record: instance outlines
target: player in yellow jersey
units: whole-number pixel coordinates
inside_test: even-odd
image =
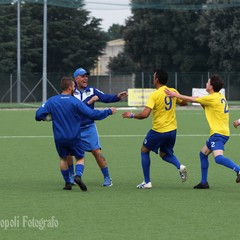
[[[161,69],[155,71],[153,78],[153,84],[157,90],[151,93],[148,100],[146,105],[143,111],[138,113],[126,112],[122,114],[123,118],[127,118],[142,119],[148,118],[152,111],[152,129],[148,133],[144,140],[141,150],[141,158],[144,180],[141,184],[137,185],[137,188],[146,189],[152,188],[152,184],[150,180],[150,151],[152,151],[159,155],[165,161],[174,165],[178,169],[181,178],[183,182],[187,180],[187,173],[186,166],[182,165],[177,158],[173,153],[173,149],[175,144],[176,138],[176,133],[177,125],[175,109],[176,109],[176,104],[183,105],[188,105],[184,100],[169,97],[165,94],[164,90],[168,88],[166,84],[168,80],[168,76],[167,72]],[[173,88],[169,88],[173,91],[178,92]]]
[[[216,163],[220,164],[233,170],[237,173],[237,177],[236,182],[239,183],[240,181],[240,167],[232,161],[223,155],[224,147],[229,138],[230,133],[229,128],[229,117],[228,104],[225,97],[220,92],[223,86],[223,80],[218,75],[214,75],[206,82],[206,91],[210,94],[202,97],[193,97],[182,95],[172,91],[166,90],[165,89],[165,93],[169,96],[179,98],[186,101],[191,102],[196,102],[201,104],[205,111],[205,115],[209,125],[210,129],[210,136],[201,150],[199,156],[200,156],[201,172],[201,182],[197,185],[193,187],[196,189],[209,189],[208,178],[208,169],[209,165],[208,158],[208,154],[212,153]]]

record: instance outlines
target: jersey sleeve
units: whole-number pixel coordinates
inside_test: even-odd
[[[99,101],[104,103],[108,103],[117,102],[120,100],[117,95],[118,94],[106,94],[99,90],[95,88],[94,91],[94,95],[97,95],[99,97]]]
[[[112,114],[112,113],[111,109],[100,110],[94,109],[89,108],[86,104],[80,101],[77,101],[77,104],[78,112],[83,115],[93,120],[100,120],[104,119],[108,116]]]
[[[49,99],[48,101],[42,104],[36,112],[35,119],[37,121],[45,120],[46,116],[50,113],[49,106]]]
[[[203,97],[196,98],[196,102],[200,103],[201,105],[206,106],[210,104],[211,103],[211,99],[212,99],[211,95],[207,95],[205,96],[201,96]]]
[[[154,97],[153,93],[150,93],[149,97],[145,106],[151,109],[153,109],[155,104]]]

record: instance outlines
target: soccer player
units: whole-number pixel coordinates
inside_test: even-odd
[[[201,171],[201,180],[199,184],[193,187],[196,189],[209,189],[208,178],[208,170],[209,164],[208,157],[210,153],[212,153],[216,163],[222,165],[231,169],[237,173],[237,177],[236,182],[239,183],[240,181],[240,167],[232,161],[223,155],[224,146],[227,142],[229,138],[230,133],[229,126],[229,115],[228,104],[226,98],[220,92],[223,86],[223,81],[221,77],[217,75],[212,75],[208,80],[206,84],[206,90],[210,95],[199,97],[193,97],[182,95],[178,93],[172,91],[166,90],[165,91],[168,96],[179,98],[189,102],[196,102],[201,104],[205,111],[205,115],[209,125],[210,129],[210,136],[201,150],[199,154],[200,159]]]
[[[89,74],[85,69],[79,68],[74,72],[73,77],[74,75],[75,85],[74,96],[79,100],[86,104],[90,109],[94,109],[94,103],[97,101],[106,103],[110,103],[117,102],[126,97],[127,97],[127,92],[121,92],[117,94],[106,94],[97,89],[93,87],[88,86]],[[101,147],[97,129],[96,125],[93,120],[87,116],[82,116],[81,127],[81,137],[83,145],[84,151],[91,152],[96,160],[100,168],[103,175],[104,179],[102,186],[112,186],[112,180],[109,173],[107,162],[101,151]],[[73,163],[72,158],[70,155],[68,158],[69,166],[71,170],[71,174],[73,174]]]
[[[89,108],[85,104],[73,97],[74,86],[74,82],[72,78],[68,77],[63,77],[61,80],[61,85],[62,93],[58,95],[52,97],[47,100],[36,112],[35,118],[37,121],[46,120],[47,115],[51,114],[54,138],[55,142],[56,149],[60,158],[60,167],[61,173],[65,181],[65,185],[64,190],[71,190],[72,187],[69,176],[69,172],[67,160],[67,156],[70,154],[76,157],[76,175],[74,178],[74,180],[79,186],[82,191],[87,191],[87,187],[83,182],[81,178],[84,170],[84,151],[80,135],[81,129],[82,116],[86,116],[90,119],[99,120],[103,119],[112,114],[116,112],[116,108],[112,108],[104,110],[94,110]]]
[[[152,123],[153,125],[151,130],[147,134],[143,142],[141,149],[141,160],[143,173],[144,177],[144,181],[137,186],[137,188],[144,189],[148,189],[152,188],[152,184],[150,180],[150,151],[152,151],[159,155],[165,161],[174,165],[177,169],[183,182],[187,180],[187,171],[186,166],[182,165],[177,158],[173,153],[173,149],[175,144],[176,139],[177,125],[175,109],[177,104],[184,106],[188,104],[186,102],[176,98],[171,98],[165,95],[164,90],[169,88],[166,85],[168,78],[168,74],[164,69],[156,70],[153,76],[153,84],[157,90],[151,93],[148,100],[146,105],[142,112],[136,113],[129,112],[125,112],[122,114],[123,118],[142,119],[148,118],[152,111],[153,118]],[[170,89],[177,92],[174,88]]]

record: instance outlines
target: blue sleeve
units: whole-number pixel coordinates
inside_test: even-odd
[[[106,94],[99,90],[95,88],[94,89],[94,95],[97,95],[99,97],[99,101],[104,103],[108,103],[117,102],[121,100],[119,99],[117,94]]]
[[[86,104],[78,100],[77,102],[78,104],[78,109],[81,114],[93,120],[100,120],[104,119],[108,116],[112,114],[112,113],[111,109],[100,110],[94,109],[89,108]]]
[[[45,120],[46,116],[50,113],[49,110],[48,106],[48,102],[47,102],[43,104],[42,104],[36,112],[35,119],[37,121]]]

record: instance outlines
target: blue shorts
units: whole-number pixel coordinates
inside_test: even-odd
[[[144,146],[148,149],[158,154],[158,150],[167,154],[168,155],[172,155],[174,151],[173,150],[174,144],[175,146],[176,136],[176,132],[178,131],[174,130],[169,132],[161,133],[155,131],[151,129],[148,133],[144,140],[143,145]]]
[[[227,141],[228,141],[229,137],[227,136],[226,136],[219,134],[214,134],[212,135],[208,138],[206,142],[206,146],[212,151],[217,150],[224,150],[224,146]]]
[[[101,147],[98,134],[97,128],[95,123],[92,123],[81,127],[81,138],[84,151],[86,151],[90,152],[93,150],[97,149],[101,149]]]
[[[79,140],[81,139],[69,142],[61,142],[55,141],[55,144],[59,157],[63,159],[66,159],[68,155],[76,156],[75,157],[76,159],[80,159],[84,157],[84,151],[81,140]]]

